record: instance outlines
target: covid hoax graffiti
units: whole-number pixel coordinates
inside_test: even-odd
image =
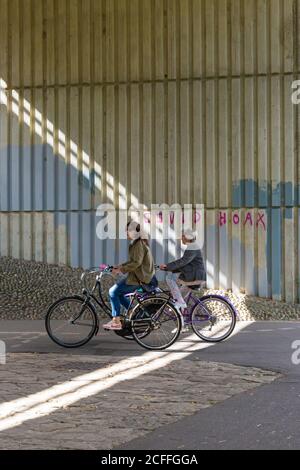
[[[235,212],[230,215],[225,212],[219,211],[219,226],[221,227],[225,226],[230,223],[234,225],[242,225],[246,227],[253,227],[260,228],[266,231],[266,220],[264,212],[258,212],[256,215],[249,211],[243,214]]]

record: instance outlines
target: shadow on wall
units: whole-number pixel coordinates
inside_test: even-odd
[[[96,215],[97,204],[108,202],[123,208],[140,203],[138,195],[128,191],[125,177],[118,166],[119,178],[108,172],[108,168],[114,168],[114,154],[106,150],[102,141],[96,157],[90,153],[90,149],[78,143],[84,141],[83,129],[79,130],[79,117],[69,116],[77,132],[71,127],[67,133],[66,126],[55,126],[54,106],[47,105],[47,118],[43,114],[43,105],[33,108],[27,99],[22,99],[16,91],[11,92],[11,100],[7,98],[7,93],[1,89],[0,140],[0,208],[2,212],[1,237],[1,253],[6,255],[11,253],[2,247],[9,246],[9,239],[18,235],[9,233],[9,223],[3,223],[6,214],[12,214],[16,219],[24,214],[46,213],[48,222],[40,227],[34,221],[31,228],[47,235],[41,235],[45,247],[40,250],[43,254],[40,259],[50,263],[61,262],[75,266],[87,267],[105,262],[113,264],[127,258],[127,240],[113,240],[101,241],[96,236],[96,227],[100,218]],[[255,181],[248,180],[233,183],[232,196],[237,211],[226,211],[234,218],[227,224],[221,223],[219,210],[206,211],[206,246],[204,252],[207,262],[208,286],[238,290],[245,287],[247,293],[278,298],[282,297],[282,223],[296,218],[292,208],[285,205],[296,204],[299,199],[299,187],[295,188],[291,183],[280,184],[273,189],[268,183],[259,186]],[[151,241],[157,263],[179,255],[180,248],[173,239],[169,242],[162,240],[158,229],[159,239]],[[257,212],[264,212],[267,223],[264,232],[261,224],[256,227],[255,215],[241,222],[244,212],[243,206],[263,207],[267,204],[268,209],[252,209]],[[34,254],[28,249],[21,249],[22,244],[32,244],[32,236],[19,241],[17,253],[11,252],[17,258],[25,252],[34,258]],[[9,120],[12,131],[12,143],[7,142]],[[72,100],[78,105],[79,94],[73,90]],[[254,228],[258,230],[258,254],[255,244]],[[16,226],[22,239],[21,220],[17,220]],[[23,142],[21,146],[14,144],[21,135]],[[86,125],[85,132],[90,136],[91,128]],[[234,214],[239,218],[239,224],[235,223]],[[284,209],[275,206],[285,203]],[[34,242],[40,236],[34,233]],[[100,105],[100,116],[104,112]],[[123,130],[128,131],[125,122]],[[241,230],[234,230],[240,224]],[[117,126],[113,119],[111,125]]]

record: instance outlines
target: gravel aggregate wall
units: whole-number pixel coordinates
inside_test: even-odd
[[[50,265],[38,262],[19,260],[4,257],[0,257],[0,319],[42,319],[51,303],[64,295],[81,294],[82,284],[80,278],[83,270],[64,266]],[[242,320],[291,320],[300,319],[300,304],[292,304],[249,296],[242,294],[236,295],[231,292],[210,290],[206,291],[228,296],[236,307]],[[112,283],[110,277],[105,284],[105,294]]]

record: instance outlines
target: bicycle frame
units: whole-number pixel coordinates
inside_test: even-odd
[[[103,298],[101,284],[101,280],[103,273],[97,276],[96,281],[92,290],[90,291],[86,286],[82,291],[82,293],[85,297],[85,301],[83,305],[89,302],[95,302],[96,305],[101,308],[108,317],[112,318],[111,309],[108,307]],[[144,299],[150,296],[150,294],[146,292],[138,292],[138,289],[131,294],[127,294],[127,296],[131,297],[129,306],[126,313],[125,317],[125,321],[128,320],[128,313],[132,308],[135,301],[137,302],[136,306],[140,305]],[[80,317],[82,313],[81,311],[76,319],[73,320],[75,323]],[[96,290],[98,293],[98,299],[95,294]]]

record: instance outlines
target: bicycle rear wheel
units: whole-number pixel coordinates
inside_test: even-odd
[[[156,297],[147,298],[135,307],[130,317],[133,337],[139,345],[146,349],[153,350],[163,350],[171,346],[177,339],[181,330],[181,319],[179,314],[176,310],[165,298]]]
[[[90,303],[86,303],[84,298],[77,296],[73,296],[60,299],[50,306],[45,319],[46,330],[50,338],[57,344],[66,348],[76,348],[85,345],[96,333],[98,326],[97,316],[93,308]]]
[[[203,297],[195,306],[192,311],[192,328],[196,335],[206,342],[213,342],[215,343],[223,341],[231,335],[236,325],[236,313],[232,304],[226,299],[220,296],[210,295],[212,296]]]

